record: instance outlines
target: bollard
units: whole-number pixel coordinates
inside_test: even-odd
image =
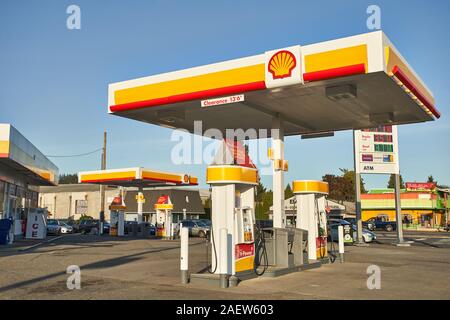
[[[340,262],[343,263],[344,261],[344,232],[343,227],[344,226],[340,225],[338,227],[338,240],[339,250]]]
[[[180,226],[181,228],[180,232],[181,240],[181,244],[180,263],[181,277],[181,281],[183,284],[187,284],[189,282],[188,263],[189,238],[189,229],[185,227]]]
[[[220,228],[219,247],[219,252],[221,253],[219,257],[218,256],[219,262],[220,284],[220,288],[228,288],[229,283],[228,282],[228,233],[226,228],[222,228],[221,230]]]

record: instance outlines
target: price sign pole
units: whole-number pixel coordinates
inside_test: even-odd
[[[355,205],[357,228],[357,236],[355,241],[357,245],[363,245],[364,243],[362,235],[362,223],[361,202],[361,187],[360,183],[361,179],[361,173],[357,168],[359,167],[357,161],[358,158],[356,156],[358,148],[356,139],[356,135],[355,130],[353,136],[354,160],[355,183]]]

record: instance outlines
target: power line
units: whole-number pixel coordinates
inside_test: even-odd
[[[86,156],[100,151],[104,148],[100,148],[93,151],[85,153],[72,155],[45,155],[46,157],[59,158],[76,157]]]

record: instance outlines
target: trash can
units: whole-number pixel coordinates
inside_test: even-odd
[[[5,245],[9,244],[9,235],[12,223],[12,220],[8,219],[0,219],[0,245]]]

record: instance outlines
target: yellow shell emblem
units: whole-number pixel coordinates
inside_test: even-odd
[[[283,78],[290,77],[294,68],[295,68],[297,63],[294,55],[291,51],[283,50],[274,54],[271,58],[268,65],[268,70],[272,75],[274,79],[279,79]]]

